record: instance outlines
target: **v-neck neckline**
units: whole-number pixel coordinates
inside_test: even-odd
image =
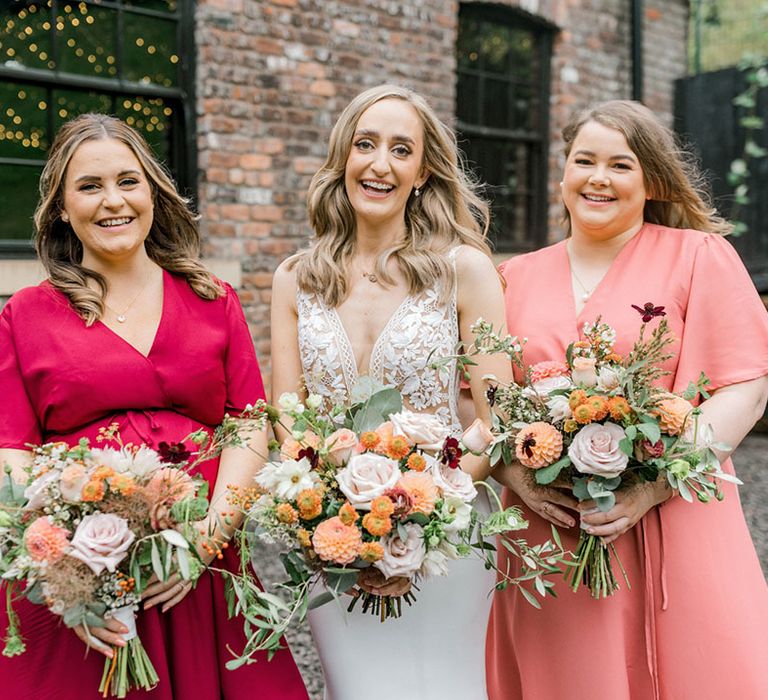
[[[401,313],[406,304],[413,299],[413,294],[408,294],[395,309],[373,343],[371,350],[366,376],[373,376],[372,373],[374,362],[380,343],[387,333],[390,327]],[[333,316],[338,327],[341,341],[345,343],[350,357],[355,375],[353,378],[352,387],[361,376],[353,346],[343,321],[338,311],[335,307],[330,307],[329,311]]]
[[[576,300],[573,292],[571,262],[568,247],[568,240],[563,241],[563,251],[566,274],[568,297],[570,305],[570,315],[575,321],[577,332],[580,338],[583,324],[582,316],[591,311],[596,299],[602,295],[603,290],[607,288],[608,284],[615,275],[621,261],[630,251],[636,247],[647,226],[645,222],[633,237],[626,243],[613,260],[602,278],[592,291],[580,311],[576,312]]]
[[[99,325],[137,354],[145,360],[149,360],[155,348],[166,314],[166,306],[168,287],[168,278],[169,274],[165,269],[161,269],[162,279],[162,291],[161,312],[159,320],[151,343],[148,352],[145,354],[134,345],[109,326],[100,320],[95,321]]]

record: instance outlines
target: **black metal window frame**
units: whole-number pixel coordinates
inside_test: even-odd
[[[118,73],[114,78],[80,75],[55,68],[50,70],[0,65],[0,80],[25,85],[41,87],[47,90],[49,108],[47,113],[48,133],[54,135],[55,119],[51,96],[52,91],[66,89],[101,94],[111,97],[113,113],[116,99],[129,94],[142,98],[162,98],[175,104],[171,129],[169,166],[181,192],[195,200],[197,195],[197,163],[194,78],[195,74],[194,10],[195,0],[179,0],[175,11],[160,11],[124,4],[118,0],[75,0],[90,6],[114,9],[117,14],[115,33]],[[123,20],[126,13],[152,19],[175,20],[179,61],[178,86],[167,87],[154,84],[127,80],[120,76],[124,43]],[[0,239],[0,258],[27,258],[35,254],[30,240]],[[43,166],[46,160],[0,157],[0,166]],[[51,58],[55,66],[59,65],[59,44],[55,22],[51,22]],[[51,16],[56,16],[59,6],[70,5],[75,1],[50,0]]]
[[[523,252],[541,247],[546,244],[547,236],[549,203],[548,198],[549,130],[549,107],[551,76],[551,60],[555,35],[560,31],[557,26],[544,19],[517,8],[472,2],[460,4],[459,21],[471,19],[489,23],[495,23],[530,32],[536,36],[537,61],[542,70],[537,81],[540,116],[535,130],[497,128],[471,123],[457,119],[456,127],[461,139],[470,140],[474,137],[502,139],[512,143],[523,143],[530,146],[534,154],[531,164],[532,172],[530,178],[528,236],[524,246],[518,245],[499,234],[495,242],[497,252]],[[478,78],[479,94],[478,98],[481,103],[484,97],[483,90],[485,79],[492,76],[479,69],[471,71],[457,67],[457,81],[460,74],[473,75]],[[462,97],[457,94],[457,103]]]

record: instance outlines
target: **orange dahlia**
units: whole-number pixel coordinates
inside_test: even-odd
[[[417,472],[421,472],[425,470],[427,465],[425,458],[420,454],[416,452],[410,455],[406,463],[406,465],[409,469]]]
[[[411,450],[412,446],[405,436],[395,435],[386,444],[385,454],[392,459],[399,460],[405,458]]]
[[[669,393],[665,393],[651,413],[658,418],[662,431],[670,435],[678,435],[682,432],[686,419],[694,407],[690,402],[674,394]]]
[[[597,395],[589,397],[586,403],[591,409],[593,413],[593,420],[598,421],[602,420],[608,416],[609,412],[609,404],[607,399],[602,396]]]
[[[318,517],[322,512],[322,494],[315,489],[305,489],[298,493],[296,500],[300,517],[305,520],[311,520]]]
[[[127,474],[117,474],[109,478],[108,482],[111,489],[125,496],[130,496],[138,490],[138,487],[133,478]]]
[[[360,443],[361,447],[365,450],[372,450],[376,448],[381,441],[380,436],[376,432],[372,431],[366,431],[361,434],[360,439]]]
[[[363,527],[372,535],[376,537],[382,537],[388,534],[392,528],[392,524],[389,517],[383,517],[372,513],[368,513],[363,516],[362,523]]]
[[[338,515],[339,517],[345,525],[352,525],[359,519],[359,515],[356,509],[347,501],[339,510]]]
[[[371,563],[378,561],[383,558],[384,552],[382,545],[377,542],[365,542],[362,547],[360,553],[360,557],[364,560]]]
[[[298,519],[298,515],[295,509],[289,503],[282,503],[276,507],[276,516],[279,521],[286,524],[292,524],[296,523]]]
[[[68,531],[53,524],[46,515],[37,519],[28,527],[24,534],[24,543],[31,558],[35,561],[42,561],[53,563],[61,559],[69,545]]]
[[[91,478],[96,479],[107,479],[113,476],[116,472],[110,467],[104,466],[100,466],[92,473]]]
[[[104,481],[100,479],[91,479],[82,487],[81,498],[83,502],[97,502],[103,500],[105,493],[105,488]]]
[[[439,492],[431,475],[425,472],[422,473],[413,471],[409,471],[402,475],[396,485],[404,489],[412,499],[412,508],[411,512],[420,512],[426,515],[430,514],[434,510],[435,504],[439,496]]]
[[[532,468],[538,468],[547,466],[555,462],[562,455],[563,441],[561,433],[550,424],[542,422],[534,422],[521,430],[515,438],[516,450],[516,457],[523,465]]]
[[[311,539],[314,550],[323,561],[331,561],[341,565],[350,564],[358,557],[362,544],[362,539],[360,531],[356,526],[345,525],[337,515],[322,522],[317,526]]]

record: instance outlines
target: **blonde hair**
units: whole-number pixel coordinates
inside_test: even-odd
[[[189,202],[178,193],[169,175],[155,158],[146,142],[139,133],[117,118],[103,114],[87,113],[73,119],[62,126],[53,143],[40,180],[40,199],[34,215],[36,250],[53,286],[65,294],[78,314],[90,325],[103,316],[104,300],[108,287],[106,280],[101,274],[82,265],[83,247],[69,223],[62,221],[63,191],[68,165],[76,150],[87,141],[114,139],[126,145],[138,159],[150,184],[153,202],[153,223],[145,244],[148,256],[162,268],[184,277],[198,296],[205,299],[216,299],[224,294],[223,288],[198,259],[200,244],[197,217],[189,208]],[[89,278],[97,284],[98,292],[87,285]]]
[[[664,125],[652,111],[638,102],[627,100],[612,100],[595,105],[579,113],[563,130],[566,159],[569,155],[573,144],[582,126],[589,122],[595,122],[622,133],[631,149],[637,156],[643,172],[645,189],[650,198],[644,206],[644,221],[676,228],[687,228],[727,235],[734,227],[719,215],[712,205],[706,184],[693,156],[679,145],[672,131]],[[566,209],[565,220],[570,230],[570,217]]]
[[[387,99],[399,99],[411,105],[418,114],[424,129],[424,151],[422,165],[430,174],[419,197],[412,194],[408,200],[405,212],[406,234],[403,240],[381,254],[376,264],[375,274],[386,284],[395,283],[385,269],[389,258],[395,257],[413,295],[438,283],[442,300],[446,301],[453,286],[453,269],[444,252],[459,244],[467,244],[491,255],[486,239],[490,216],[488,204],[477,195],[476,184],[462,167],[455,135],[438,117],[422,97],[410,90],[396,85],[382,85],[362,92],[343,110],[331,132],[327,160],[312,179],[308,193],[309,220],[314,232],[314,239],[310,248],[297,254],[289,262],[290,267],[296,267],[297,283],[302,291],[317,293],[329,307],[339,306],[349,292],[348,272],[355,249],[355,213],[345,190],[345,168],[358,122],[362,114],[375,103]]]

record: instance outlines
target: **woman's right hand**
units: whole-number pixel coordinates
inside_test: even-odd
[[[567,512],[565,508],[578,512],[578,502],[574,497],[564,493],[554,487],[537,484],[532,470],[515,461],[509,464],[499,465],[493,468],[492,475],[498,482],[511,489],[518,495],[528,508],[546,520],[557,526],[569,528],[576,526],[576,519]]]
[[[130,630],[123,624],[114,618],[110,618],[105,621],[106,627],[97,627],[91,626],[87,628],[83,625],[78,625],[72,628],[76,635],[89,647],[111,659],[114,655],[112,647],[117,646],[124,647],[127,643],[122,636]]]

